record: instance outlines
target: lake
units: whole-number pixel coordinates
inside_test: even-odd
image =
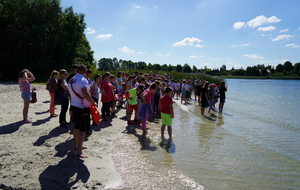
[[[127,135],[118,140],[113,157],[116,163],[116,168],[131,187],[137,187],[141,185],[153,187],[147,189],[300,189],[300,111],[299,107],[300,89],[300,80],[263,80],[241,79],[227,79],[226,84],[228,88],[223,113],[214,112],[211,116],[205,111],[206,117],[200,117],[200,107],[193,101],[187,105],[182,105],[179,100],[174,100],[175,117],[173,121],[173,132],[174,138],[171,143],[166,140],[162,142],[160,138],[160,119],[155,119],[147,125],[150,129],[149,139],[143,141],[139,135]]]

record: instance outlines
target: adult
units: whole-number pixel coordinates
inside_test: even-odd
[[[110,82],[110,75],[112,75],[108,72],[107,72],[103,75],[102,80],[100,86],[101,95],[102,109],[101,107],[102,119],[105,121],[107,121],[107,116],[110,117],[111,117],[110,112],[110,108],[112,104],[113,101],[115,101],[113,89],[112,85]]]
[[[117,75],[116,83],[117,85],[118,97],[118,101],[117,108],[122,108],[123,96],[124,95],[122,83],[123,82],[124,72],[120,71],[119,71]]]
[[[22,97],[24,103],[23,110],[23,119],[24,123],[30,123],[32,122],[30,117],[28,116],[28,112],[31,99],[32,91],[35,88],[31,89],[30,82],[34,81],[35,79],[34,75],[27,69],[25,69],[21,71],[18,77],[18,81],[21,93],[21,97]]]
[[[59,71],[60,79],[58,79],[57,86],[58,90],[64,90],[64,100],[62,105],[61,106],[61,110],[59,116],[59,122],[61,126],[63,126],[69,123],[66,120],[66,113],[68,109],[69,105],[69,96],[68,85],[66,81],[66,79],[68,76],[68,74],[66,70],[64,69],[62,69]]]
[[[46,88],[49,92],[50,98],[50,107],[49,114],[50,112],[50,117],[56,117],[59,115],[55,114],[55,106],[54,102],[55,92],[57,88],[58,76],[58,71],[54,70],[51,73],[51,74],[47,82]]]
[[[87,70],[85,65],[78,65],[76,75],[69,81],[68,86],[71,98],[71,109],[73,114],[74,122],[74,129],[73,134],[75,146],[75,147],[76,152],[74,153],[82,158],[87,158],[87,154],[86,156],[82,151],[82,149],[87,147],[83,147],[83,142],[86,135],[86,132],[90,130],[90,111],[89,107],[90,103],[95,106],[97,106],[97,105],[92,98],[89,92],[90,91],[90,87],[86,78],[85,78]]]

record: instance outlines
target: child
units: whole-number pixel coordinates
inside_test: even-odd
[[[146,123],[148,116],[148,115],[151,111],[151,99],[153,99],[153,93],[155,92],[156,88],[156,84],[154,83],[152,83],[149,88],[149,89],[144,90],[144,91],[141,95],[141,97],[143,101],[143,103],[141,107],[140,114],[139,112],[141,119],[142,117],[142,124],[143,134],[141,135],[145,136],[147,134]]]
[[[225,101],[226,96],[225,95],[225,91],[227,91],[227,88],[225,87],[225,83],[223,80],[221,83],[221,86],[219,90],[220,96],[219,111],[221,114],[222,112]]]
[[[172,139],[172,120],[174,117],[173,107],[172,92],[173,91],[171,87],[166,87],[165,91],[165,95],[160,98],[159,106],[161,110],[162,125],[161,128],[161,138],[164,139],[164,133],[166,125],[168,126],[168,131],[169,139]]]
[[[127,93],[128,101],[128,125],[132,125],[134,123],[131,120],[131,116],[134,109],[135,114],[134,119],[135,124],[136,123],[139,123],[138,117],[138,113],[139,109],[138,108],[137,97],[137,93],[143,91],[144,87],[143,85],[140,85],[136,88],[134,88],[130,90],[128,90],[128,95]]]

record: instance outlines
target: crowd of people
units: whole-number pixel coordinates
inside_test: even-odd
[[[83,147],[83,142],[91,128],[90,105],[99,107],[99,99],[101,102],[101,112],[102,122],[106,122],[108,118],[116,118],[116,109],[126,109],[127,125],[141,125],[143,132],[143,136],[147,136],[147,128],[146,126],[148,115],[160,114],[162,122],[161,131],[161,137],[164,138],[166,125],[169,138],[172,139],[172,121],[174,117],[173,103],[173,99],[181,99],[181,104],[189,104],[192,99],[192,92],[194,92],[194,100],[200,105],[201,115],[204,115],[205,110],[208,106],[208,113],[211,114],[212,110],[215,111],[215,105],[219,100],[219,112],[222,113],[225,100],[225,90],[226,92],[225,82],[221,82],[221,85],[215,84],[210,84],[202,79],[201,77],[195,80],[186,78],[181,80],[174,80],[172,76],[166,74],[159,75],[152,72],[148,73],[142,73],[136,72],[131,75],[121,71],[115,76],[106,71],[103,75],[97,74],[91,79],[93,72],[84,65],[74,65],[72,68],[73,73],[69,75],[65,68],[59,71],[53,70],[46,85],[46,90],[49,90],[50,100],[50,107],[49,109],[50,117],[55,117],[59,116],[59,121],[61,128],[71,122],[74,123],[74,129],[73,133],[75,146],[75,154],[83,158],[88,157],[81,151],[87,147]],[[21,96],[24,101],[23,116],[24,123],[32,123],[31,119],[28,115],[28,111],[31,98],[32,89],[30,83],[35,80],[34,75],[27,69],[21,71],[18,80],[21,92]],[[56,105],[61,105],[60,114],[55,114],[55,109]],[[66,116],[69,109],[70,122],[67,121]],[[92,125],[99,126],[94,120]]]

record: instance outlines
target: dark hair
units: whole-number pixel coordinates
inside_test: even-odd
[[[156,89],[156,84],[154,83],[152,83],[149,88],[150,89]]]
[[[79,66],[78,64],[77,71],[77,72],[81,74],[86,72],[86,66],[82,64],[80,64]]]
[[[225,82],[223,81],[222,80],[221,85],[225,85]]]
[[[92,70],[91,69],[87,69],[87,74],[92,73]]]
[[[118,79],[122,73],[120,70],[117,75]]]
[[[174,90],[170,87],[166,87],[165,92],[165,93],[169,93],[170,92]]]
[[[145,86],[143,85],[139,85],[138,88],[142,90],[144,90]]]
[[[104,73],[104,75],[102,77],[102,79],[106,78],[107,76],[112,75],[108,72]]]
[[[76,70],[78,67],[77,63],[76,65],[75,63],[72,67],[72,70]]]
[[[113,75],[111,75],[110,78],[111,79],[115,78],[115,76]]]
[[[141,78],[140,78],[138,82],[140,83],[141,81],[145,81],[145,78],[143,77]]]
[[[96,82],[96,79],[102,76],[100,74],[96,74],[94,77],[94,81]]]

